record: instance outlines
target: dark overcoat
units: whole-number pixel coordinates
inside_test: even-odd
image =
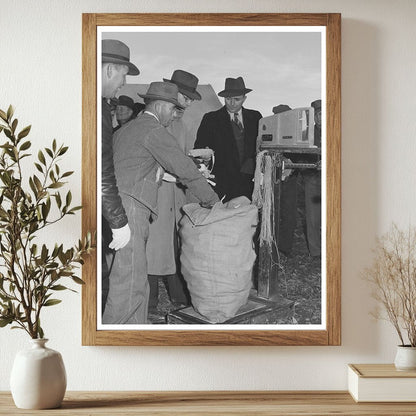
[[[213,149],[215,153],[215,164],[212,172],[215,176],[216,187],[214,189],[221,199],[225,195],[224,202],[238,196],[244,195],[251,199],[253,188],[253,179],[254,175],[256,151],[256,140],[258,132],[258,126],[259,120],[263,117],[259,111],[242,108],[242,113],[244,129],[244,156],[241,163],[238,151],[229,114],[224,105],[221,109],[211,112],[205,114],[198,130],[194,148],[203,148],[207,147]]]

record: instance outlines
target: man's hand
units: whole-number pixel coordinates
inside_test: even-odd
[[[199,206],[200,205],[203,208],[212,209],[214,205],[214,204],[207,202],[200,202]]]
[[[113,239],[110,243],[109,246],[110,249],[118,250],[124,247],[128,244],[129,241],[131,236],[131,232],[128,224],[127,223],[124,227],[117,229],[112,229],[112,233]]]

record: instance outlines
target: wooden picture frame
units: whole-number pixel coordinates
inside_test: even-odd
[[[82,163],[83,167],[82,196],[83,213],[82,222],[83,233],[97,228],[97,27],[102,26],[318,26],[325,27],[326,39],[326,158],[326,295],[323,301],[326,305],[325,328],[317,330],[275,329],[197,330],[155,329],[137,330],[109,330],[97,329],[97,255],[89,256],[83,267],[83,278],[86,282],[82,291],[82,345],[108,345],[179,346],[282,345],[286,346],[317,345],[341,345],[341,293],[340,289],[341,257],[341,191],[340,187],[341,179],[341,97],[340,93],[341,79],[341,15],[336,13],[308,14],[241,14],[237,13],[195,14],[83,14],[82,63],[82,147]]]

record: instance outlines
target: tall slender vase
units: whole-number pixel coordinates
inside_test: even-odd
[[[47,409],[59,407],[61,405],[66,389],[66,373],[63,361],[60,353],[45,346],[47,339],[31,339],[31,348],[17,353],[15,359],[12,369],[10,383],[11,391],[16,407],[24,409]]]

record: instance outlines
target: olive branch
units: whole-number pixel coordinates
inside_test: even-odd
[[[14,108],[10,105],[7,112],[0,110],[0,132],[6,136],[6,141],[0,145],[0,328],[14,323],[12,327],[25,330],[32,338],[44,338],[40,317],[42,308],[58,304],[62,301],[53,297],[54,293],[65,290],[76,292],[61,283],[62,278],[68,278],[78,284],[85,283],[75,273],[83,263],[83,258],[94,249],[93,236],[89,233],[73,247],[65,250],[62,244],[55,244],[52,250],[44,244],[37,246],[36,242],[40,231],[60,221],[66,216],[75,214],[82,206],[71,206],[72,196],[70,191],[63,194],[59,189],[65,186],[65,179],[74,173],[70,171],[61,172],[58,163],[60,159],[67,151],[69,147],[58,145],[54,138],[50,148],[39,150],[35,164],[36,173],[28,177],[28,186],[24,184],[21,160],[32,155],[27,152],[31,147],[31,142],[24,139],[29,135],[31,126],[25,127],[17,133],[18,119],[13,117]]]

